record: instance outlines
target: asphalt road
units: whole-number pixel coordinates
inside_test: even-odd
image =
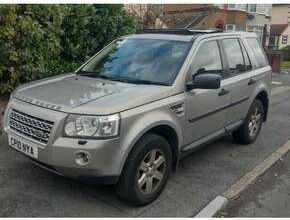
[[[289,219],[290,213],[290,167],[290,151],[286,155],[279,160],[268,170],[236,200],[230,202],[225,209],[219,212],[218,216],[229,217],[288,217]],[[289,75],[281,75],[276,77],[286,85],[290,85],[290,79]],[[283,114],[290,115],[290,110],[289,106],[285,106]],[[274,101],[274,105],[277,100],[276,98]],[[290,91],[288,91],[290,97]]]
[[[186,217],[193,216],[217,195],[222,193],[242,176],[289,139],[290,131],[290,120],[289,116],[290,102],[290,91],[281,90],[282,92],[273,96],[269,118],[256,142],[250,145],[245,146],[234,143],[230,137],[223,138],[205,147],[182,160],[179,170],[172,175],[164,192],[155,202],[147,206],[139,208],[130,207],[116,197],[111,186],[96,186],[57,176],[33,165],[25,157],[11,149],[0,138],[0,217],[7,217],[112,217]],[[283,79],[283,86],[290,86],[290,75],[275,76],[273,80],[278,81]],[[276,88],[282,85],[275,85]]]

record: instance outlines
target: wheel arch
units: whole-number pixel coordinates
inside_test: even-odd
[[[125,158],[124,163],[125,163],[128,157],[136,145],[137,142],[148,133],[151,133],[159,135],[167,140],[171,148],[172,154],[173,164],[173,170],[177,167],[179,159],[179,155],[181,142],[181,134],[179,134],[174,126],[168,122],[162,122],[164,123],[154,124],[152,125],[147,127],[140,132],[135,139],[130,145],[129,149]],[[122,170],[124,166],[125,165],[123,165]]]
[[[265,90],[261,90],[256,96],[255,99],[260,100],[262,102],[264,111],[264,119],[263,117],[264,123],[267,119],[267,118],[269,107],[269,99],[268,94]]]
[[[151,133],[159,135],[168,141],[168,142],[171,147],[173,163],[173,168],[175,168],[178,162],[179,154],[179,141],[178,136],[174,128],[168,125],[158,125],[148,130],[144,135]]]

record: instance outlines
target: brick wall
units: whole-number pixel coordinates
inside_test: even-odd
[[[167,25],[169,27],[174,27],[183,21],[188,21],[195,16],[200,16],[202,13],[207,12],[208,16],[201,20],[195,27],[198,28],[216,28],[218,24],[223,24],[223,28],[227,24],[242,25],[246,25],[247,15],[246,11],[232,10],[222,9],[216,8],[211,4],[165,4],[163,7],[163,20]]]

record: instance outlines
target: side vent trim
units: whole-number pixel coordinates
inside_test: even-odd
[[[172,113],[176,114],[177,116],[181,116],[184,115],[184,103],[181,103],[174,105],[169,108],[174,112]]]

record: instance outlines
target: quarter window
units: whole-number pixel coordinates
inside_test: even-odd
[[[213,73],[216,73],[221,74],[222,72],[222,66],[220,53],[219,48],[217,41],[210,41],[204,43],[200,46],[194,59],[191,65],[191,74]]]
[[[257,62],[259,68],[260,67],[264,67],[268,65],[266,58],[260,44],[257,39],[258,38],[247,38],[247,40],[249,44],[250,48],[251,47]]]
[[[223,41],[222,39],[223,46],[228,62],[229,71],[230,75],[238,74],[244,72],[245,72],[245,66],[243,56],[240,45],[238,39],[224,39]]]

